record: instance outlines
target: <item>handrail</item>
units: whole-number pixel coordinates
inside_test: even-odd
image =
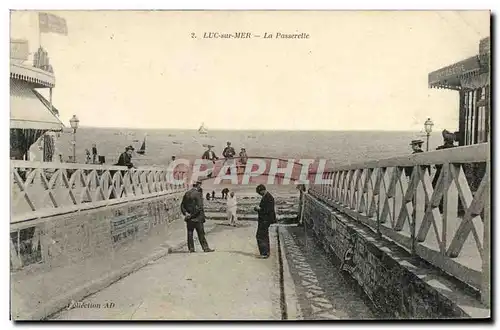
[[[101,170],[110,170],[125,171],[129,170],[126,166],[122,166],[101,164],[92,164],[70,163],[43,162],[38,162],[19,160],[11,160],[11,167],[24,168],[29,168],[36,169],[34,168],[57,169],[72,169]],[[166,167],[156,166],[141,166],[135,169],[131,167],[130,171],[143,170],[141,171],[154,170],[169,171],[170,169]],[[184,172],[176,170],[175,172]]]
[[[485,204],[489,199],[490,173],[489,164],[490,160],[489,143],[481,144],[382,160],[366,162],[361,164],[330,168],[324,175],[331,183],[311,184],[308,198],[314,198],[370,228],[379,234],[389,238],[408,250],[478,290],[482,290],[482,272],[489,264],[489,241],[490,233],[485,233],[485,228],[489,228],[489,214],[485,215]],[[436,165],[436,171],[432,169],[430,165]]]
[[[11,221],[19,222],[24,220],[60,214],[133,200],[184,191],[187,187],[187,177],[186,172],[166,168],[154,167],[131,169],[123,166],[65,163],[37,162],[11,160],[11,212],[12,216]]]
[[[490,146],[488,142],[474,145],[458,147],[408,155],[409,156],[402,156],[353,164],[327,168],[323,171],[324,173],[329,172],[351,170],[361,168],[375,168],[399,166],[431,165],[449,163],[468,163],[489,161],[490,153],[489,154]]]

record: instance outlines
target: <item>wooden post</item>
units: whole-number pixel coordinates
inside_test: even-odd
[[[478,143],[479,133],[478,135],[479,121],[479,108],[477,105],[478,100],[482,99],[481,98],[482,93],[482,89],[480,88],[473,91],[474,96],[475,95],[474,99],[473,108],[474,121],[474,125],[473,132],[474,130],[473,137],[473,144]]]
[[[465,92],[460,90],[459,95],[459,100],[460,98],[459,105],[459,131],[460,133],[459,146],[461,146],[465,145],[466,122],[466,111],[465,96]]]
[[[49,90],[49,98],[50,110],[52,114],[53,112],[52,97],[52,86]]]
[[[486,192],[485,197],[486,197],[484,207],[484,232],[482,258],[482,272],[481,295],[481,301],[488,307],[490,307],[490,295],[491,291],[490,274],[490,257],[491,259],[490,250],[490,234],[491,236],[490,229],[490,197],[490,160],[488,159],[486,166],[486,171],[485,175],[487,176]]]
[[[382,181],[384,180],[385,172],[385,168],[379,168],[378,172],[377,174],[381,181],[378,187],[375,187],[374,188],[374,194],[377,189],[378,188],[376,202],[376,211],[377,217],[376,215],[377,225],[377,229],[376,227],[378,237],[381,238],[382,236],[380,229],[380,225],[381,221],[380,216],[381,216],[380,211],[380,198],[381,194],[380,193],[382,189]]]
[[[485,133],[487,142],[490,142],[490,86],[489,84],[485,86],[485,98],[486,102],[485,111],[485,128],[486,132]]]
[[[416,225],[417,213],[418,201],[417,197],[418,193],[418,183],[420,180],[421,175],[421,171],[425,171],[425,167],[417,166],[413,170],[412,175],[410,178],[410,186],[412,186],[412,179],[415,184],[413,188],[414,190],[412,201],[412,211],[411,218],[412,220],[410,225],[411,235],[411,254],[414,255],[416,254],[416,247],[415,249],[416,241]]]
[[[304,220],[303,219],[304,215],[305,197],[305,193],[301,188],[300,195],[300,207],[299,220],[299,224],[305,225],[304,224]]]

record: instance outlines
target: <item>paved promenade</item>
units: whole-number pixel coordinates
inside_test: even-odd
[[[179,219],[155,234],[134,244],[125,246],[107,255],[92,258],[80,263],[60,267],[50,268],[45,267],[37,271],[24,271],[11,274],[12,317],[17,320],[42,319],[66,306],[73,297],[83,297],[110,284],[120,278],[142,267],[150,261],[168,255],[169,249],[186,245],[186,230],[184,221]],[[209,232],[218,228],[219,221],[210,221],[206,223],[205,230]]]
[[[206,236],[211,247],[217,250],[212,253],[202,253],[200,245],[196,243],[197,253],[186,253],[185,247],[171,253],[165,257],[155,261],[97,293],[82,301],[88,303],[87,307],[68,309],[52,317],[58,320],[281,320],[278,254],[276,240],[276,230],[271,226],[271,258],[263,260],[256,258],[257,248],[255,240],[256,222],[242,222],[238,228],[229,227],[220,223]]]

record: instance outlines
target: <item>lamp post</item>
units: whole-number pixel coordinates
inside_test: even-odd
[[[72,140],[73,148],[73,162],[76,163],[76,131],[78,127],[79,123],[79,119],[75,116],[77,115],[72,115],[74,116],[70,119],[70,123],[72,130],[73,128],[73,142]]]
[[[430,118],[427,118],[427,119],[424,124],[426,135],[427,140],[426,145],[426,151],[429,151],[429,138],[432,131],[432,128],[434,124]]]

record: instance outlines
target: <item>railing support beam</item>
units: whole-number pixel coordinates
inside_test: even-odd
[[[490,165],[489,160],[486,165],[486,173],[485,173],[488,183],[486,186],[486,198],[484,208],[484,232],[482,258],[482,275],[481,296],[481,300],[486,306],[490,307],[491,301],[491,281],[490,276],[491,268],[490,270],[491,261],[490,246],[491,248],[490,235],[490,231],[491,227],[490,222],[491,217],[490,216]]]

